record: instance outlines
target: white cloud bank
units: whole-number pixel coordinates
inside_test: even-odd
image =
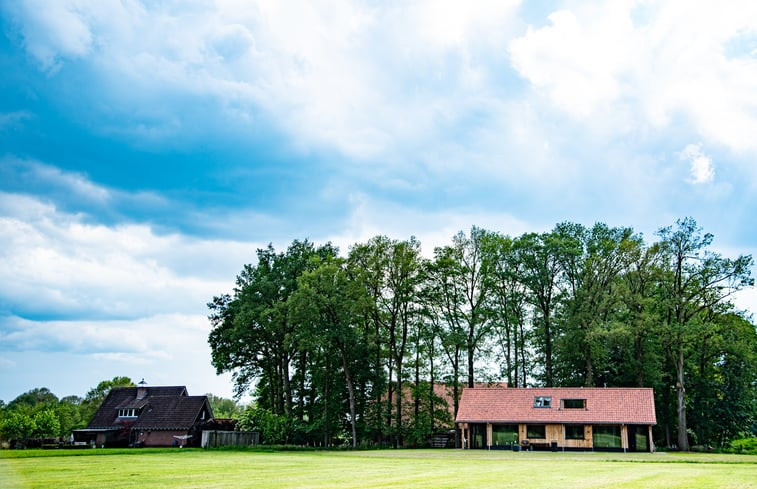
[[[549,16],[549,25],[538,29],[530,28],[526,34],[509,44],[514,68],[532,84],[536,91],[545,95],[558,107],[575,118],[589,120],[596,126],[610,125],[619,133],[667,128],[688,119],[700,137],[707,141],[727,146],[736,152],[757,150],[757,90],[757,61],[756,57],[729,57],[726,47],[742,37],[754,36],[757,31],[757,3],[746,0],[721,4],[706,2],[668,1],[664,2],[624,1],[586,4],[571,10],[556,11]]]
[[[251,259],[256,245],[231,241],[194,238],[174,233],[159,236],[146,224],[122,224],[109,226],[90,222],[85,214],[60,211],[53,204],[29,195],[0,192],[0,295],[5,308],[14,314],[33,317],[134,318],[157,314],[203,312],[205,303],[214,295],[229,290],[236,272]],[[88,185],[107,195],[107,190],[82,181]],[[70,174],[60,174],[64,181],[72,178]]]
[[[336,0],[324,3],[250,2],[226,1],[179,4],[74,0],[59,1],[49,8],[42,2],[31,0],[5,6],[19,31],[28,53],[46,70],[53,72],[70,60],[86,58],[109,86],[113,106],[124,105],[145,117],[164,117],[156,126],[137,125],[133,135],[145,138],[165,136],[182,128],[182,121],[160,113],[161,95],[212,96],[230,119],[242,122],[256,119],[261,108],[306,147],[327,146],[357,158],[377,155],[394,146],[432,135],[439,121],[464,116],[471,103],[480,103],[491,88],[491,71],[474,54],[483,48],[503,54],[507,36],[520,0],[472,3],[426,1],[378,8],[374,4]],[[408,82],[417,88],[407,92]]]

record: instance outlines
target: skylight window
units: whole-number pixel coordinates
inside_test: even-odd
[[[551,396],[535,396],[534,399],[534,407],[537,408],[551,408]]]

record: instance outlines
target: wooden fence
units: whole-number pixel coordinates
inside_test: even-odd
[[[259,442],[259,432],[223,431],[203,431],[202,436],[201,447],[206,448],[224,446],[244,446],[257,445]]]

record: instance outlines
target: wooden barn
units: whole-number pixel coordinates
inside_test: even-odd
[[[652,428],[656,423],[653,389],[649,388],[465,388],[462,394],[456,421],[458,428],[462,430],[463,448],[477,449],[519,449],[638,451],[654,451]]]
[[[215,429],[212,411],[206,396],[189,396],[185,386],[169,386],[149,387],[142,381],[138,387],[116,387],[111,390],[86,428],[74,431],[75,441],[92,443],[98,446],[200,446],[202,429]]]

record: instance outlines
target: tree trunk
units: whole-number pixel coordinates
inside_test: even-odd
[[[520,337],[521,345],[520,343],[521,363],[522,375],[521,379],[521,383],[515,386],[526,387],[527,372],[526,357],[526,344],[525,333],[523,327],[523,321],[519,322]]]
[[[420,409],[420,345],[420,341],[416,347],[415,374],[414,402],[414,423],[417,428],[418,425]]]
[[[544,311],[545,315],[544,320],[545,360],[545,387],[553,387],[553,376],[552,353],[552,346],[549,315],[549,308]]]
[[[292,396],[291,385],[289,375],[289,362],[287,354],[283,354],[281,358],[281,369],[282,373],[283,387],[285,399],[285,412],[287,416],[292,416]]]
[[[324,447],[329,447],[329,405],[330,403],[329,394],[331,362],[327,360],[326,365],[326,370],[324,392]]]
[[[458,383],[459,377],[459,349],[457,346],[455,349],[455,356],[453,364],[453,408],[454,414],[453,418],[453,423],[457,416],[459,405]],[[460,449],[461,443],[459,429],[456,425],[455,427],[455,447]]]
[[[435,430],[435,397],[434,390],[435,380],[434,361],[433,363],[434,354],[433,337],[432,339],[432,344],[430,349],[429,366],[430,370],[429,374],[430,378],[430,408],[431,416],[430,425],[431,433],[434,434]]]
[[[513,349],[511,333],[509,320],[507,320],[507,315],[508,313],[506,308],[504,308],[505,320],[504,322],[505,332],[506,347],[505,358],[507,374],[507,380],[508,386],[513,385],[513,379],[512,374],[513,364],[512,353]],[[517,359],[515,363],[516,365],[516,376],[517,374]]]
[[[352,448],[357,448],[356,418],[356,407],[354,389],[353,383],[347,361],[346,354],[342,346],[342,360],[348,391],[349,399],[350,417],[352,436]]]
[[[590,348],[587,348],[586,354],[585,365],[585,387],[593,387],[594,383],[593,372],[593,365],[591,353]]]
[[[637,333],[634,340],[635,358],[635,367],[637,370],[636,374],[637,382],[637,387],[644,387],[644,380],[643,357],[644,357],[643,340],[640,333]]]
[[[386,432],[389,440],[393,442],[392,429],[392,415],[394,399],[393,400],[394,390],[394,384],[392,380],[393,368],[392,355],[389,355],[388,366],[387,387]]]
[[[395,401],[396,405],[395,420],[395,448],[399,448],[403,445],[402,428],[402,405],[404,394],[402,387],[402,366],[399,362],[396,367],[397,376],[396,387],[396,397]]]
[[[684,373],[684,355],[683,348],[679,346],[678,357],[676,361],[676,368],[677,380],[676,384],[677,398],[678,433],[678,440],[679,450],[685,451],[689,451],[689,445],[687,431],[685,396]]]
[[[305,385],[305,381],[307,369],[307,351],[303,349],[300,355],[300,364],[301,362],[300,370],[301,372],[299,385],[298,408],[301,422],[305,420],[305,393],[306,389]]]

